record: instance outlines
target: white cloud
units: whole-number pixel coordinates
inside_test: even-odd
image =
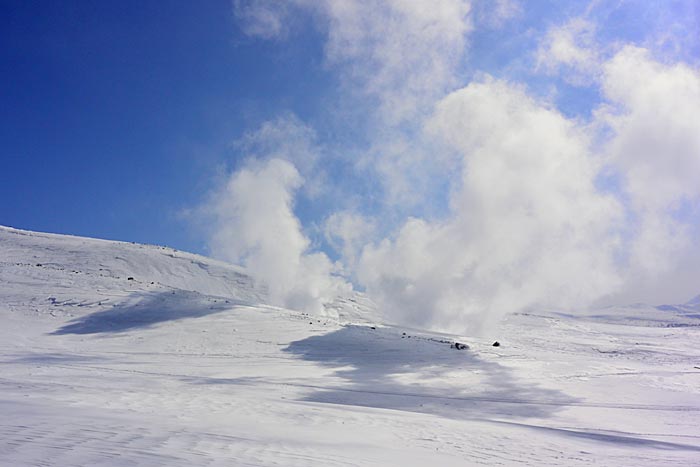
[[[233,12],[238,24],[246,35],[266,39],[272,39],[282,37],[288,33],[291,16],[290,8],[294,3],[284,0],[232,0]]]
[[[265,13],[273,3],[261,3],[260,24],[270,23],[270,36],[250,28],[252,36],[278,37],[286,31],[273,25],[293,6],[311,11],[327,31],[326,55],[328,64],[340,73],[347,101],[377,111],[367,114],[369,148],[355,167],[379,186],[367,197],[383,196],[384,206],[369,219],[341,204],[322,226],[327,241],[342,255],[345,275],[365,286],[392,320],[453,330],[477,329],[508,312],[539,306],[580,307],[595,301],[637,296],[654,302],[674,294],[698,294],[692,278],[700,275],[700,221],[700,114],[700,79],[696,68],[654,61],[646,50],[634,47],[603,48],[598,41],[596,22],[576,18],[546,32],[535,53],[539,68],[576,85],[599,86],[604,102],[589,122],[566,118],[552,106],[530,97],[525,86],[487,78],[459,88],[459,70],[472,28],[470,2],[455,0],[420,2],[393,0],[327,1],[291,0],[276,16]],[[293,196],[321,179],[324,153],[313,130],[292,117],[284,117],[245,137],[240,147],[259,161],[234,174],[216,202],[218,229],[212,244],[224,257],[245,262],[270,284],[280,303],[319,304],[346,285],[334,275],[339,269],[324,255],[311,253],[309,241],[293,211]],[[494,3],[492,17],[503,22],[519,14],[514,2]],[[620,180],[620,187],[596,187],[603,166]],[[410,207],[422,202],[431,209],[419,217]],[[447,190],[449,207],[434,204]],[[260,188],[260,196],[245,196],[255,186]]]
[[[633,195],[636,204],[646,209],[666,208],[683,198],[693,198],[700,195],[700,72],[683,64],[667,65],[652,60],[648,50],[629,46],[624,48],[603,66],[602,90],[611,105],[603,108],[597,116],[616,133],[609,149],[611,157],[625,173],[628,189]]]
[[[348,101],[365,109],[365,122],[374,134],[369,135],[370,146],[356,162],[356,169],[375,179],[387,195],[386,206],[404,206],[419,203],[435,172],[434,161],[431,152],[414,139],[413,131],[432,110],[434,103],[459,84],[457,78],[459,67],[464,59],[468,36],[472,29],[471,0],[435,0],[431,2],[399,0],[329,0],[325,1],[303,0],[290,0],[281,6],[275,1],[239,4],[237,18],[249,29],[258,24],[257,17],[264,19],[261,23],[275,22],[289,16],[292,9],[303,10],[312,14],[327,35],[325,50],[327,64],[340,73]],[[503,0],[496,5],[497,14],[508,15],[514,7],[512,2]],[[254,34],[258,29],[251,29],[253,35],[268,37],[264,34]],[[274,27],[265,30],[275,31]]]
[[[199,218],[210,224],[209,247],[214,256],[246,267],[253,277],[269,288],[271,303],[321,314],[324,310],[323,305],[351,287],[337,275],[337,266],[331,262],[325,254],[311,251],[311,244],[294,212],[294,199],[301,191],[308,197],[317,196],[324,191],[323,181],[325,177],[318,161],[322,152],[318,145],[315,132],[293,115],[289,114],[264,123],[256,131],[248,132],[232,146],[246,162],[236,171],[226,176],[225,180],[199,209]]]
[[[324,253],[309,253],[310,240],[303,234],[301,224],[293,212],[293,195],[302,185],[303,179],[291,163],[280,159],[270,159],[262,162],[254,161],[231,176],[226,185],[213,196],[207,208],[213,217],[214,225],[210,246],[214,256],[235,263],[244,265],[254,278],[267,285],[272,303],[290,308],[317,313],[324,313],[323,304],[330,301],[342,292],[349,290],[349,286],[334,274],[334,266]]]
[[[601,88],[608,102],[596,112],[596,123],[612,134],[605,148],[606,156],[619,173],[623,183],[623,194],[629,201],[629,209],[633,218],[628,248],[630,278],[625,294],[656,301],[673,299],[670,293],[653,283],[663,277],[675,277],[677,281],[687,282],[689,271],[684,259],[697,253],[700,248],[700,238],[692,238],[700,222],[697,216],[697,209],[700,205],[700,71],[683,64],[666,65],[653,60],[647,50],[628,45],[603,65]],[[689,295],[697,292],[697,284],[687,284],[682,292]],[[695,277],[700,276],[700,262],[692,272]],[[684,202],[687,215],[682,213]],[[677,297],[677,287],[671,287],[675,292]]]
[[[344,263],[347,267],[347,275],[353,277],[359,255],[362,249],[372,238],[376,230],[376,226],[375,221],[357,213],[349,211],[339,211],[331,214],[324,223],[324,235],[329,244],[333,246],[336,251],[340,252]]]
[[[442,94],[450,87],[455,85],[454,74],[462,58],[466,42],[466,35],[472,29],[469,17],[470,2],[463,0],[437,0],[428,2],[397,0],[382,1],[376,0],[347,1],[342,0],[330,0],[326,2],[310,2],[326,19],[328,31],[327,54],[329,62],[342,67],[349,83],[361,92],[379,99],[381,116],[391,123],[397,123],[413,117]]]
[[[409,219],[393,240],[384,240],[365,249],[361,259],[359,277],[392,318],[423,325],[431,325],[453,330],[475,327],[508,312],[535,306],[580,306],[613,291],[620,281],[612,259],[617,239],[612,235],[621,211],[616,200],[597,192],[594,184],[597,168],[588,151],[588,140],[584,132],[557,112],[540,105],[518,88],[497,80],[471,84],[440,101],[429,130],[455,148],[463,157],[461,185],[452,195],[450,217],[444,221],[431,223],[418,219]]]
[[[400,0],[263,0],[255,1],[233,0],[233,13],[245,34],[266,39],[275,39],[286,35],[295,10],[306,10],[320,20],[321,26],[327,32],[326,57],[328,63],[341,68],[347,84],[355,91],[378,100],[381,118],[397,123],[410,119],[450,88],[455,86],[454,74],[463,57],[467,33],[472,29],[470,17],[471,0],[433,0],[429,2]],[[508,16],[514,8],[512,0],[499,0],[496,9],[500,16]]]
[[[516,0],[482,0],[476,2],[476,21],[479,23],[478,26],[484,25],[488,27],[497,29],[501,28],[508,22],[522,15],[523,9],[520,1]]]
[[[245,31],[252,35],[264,38],[275,38],[286,34],[286,29],[274,25],[291,21],[291,11],[305,11],[312,14],[327,36],[325,51],[327,65],[340,73],[347,102],[365,109],[364,121],[374,134],[368,135],[369,143],[362,157],[355,161],[357,170],[375,179],[386,195],[385,206],[412,206],[421,202],[423,192],[428,189],[436,170],[431,151],[414,139],[413,131],[432,110],[434,103],[458,85],[457,74],[464,57],[468,36],[472,29],[470,0],[435,0],[431,2],[399,0],[325,0],[291,0],[283,2],[271,1],[234,3],[234,12]],[[496,9],[504,16],[513,9],[512,1],[499,1]],[[310,181],[316,182],[314,177],[306,177]],[[262,27],[269,23],[274,26]]]
[[[566,80],[573,84],[591,84],[600,68],[600,59],[595,38],[595,24],[582,18],[574,18],[563,25],[551,28],[543,38],[536,52],[536,62],[539,69],[551,74],[562,74]]]
[[[458,85],[457,74],[464,59],[469,34],[472,30],[470,0],[440,0],[428,2],[397,0],[365,0],[353,2],[332,0],[315,6],[327,24],[328,38],[326,46],[327,62],[339,70],[350,96],[359,97],[366,110],[371,130],[369,147],[362,158],[357,161],[357,167],[376,180],[378,187],[383,190],[385,208],[389,210],[411,208],[428,200],[436,177],[441,167],[431,148],[417,138],[416,128],[420,127],[436,101]]]
[[[595,40],[596,27],[594,23],[577,18],[560,27],[552,28],[540,45],[537,56],[539,66],[549,73],[558,74],[570,83],[599,86],[604,101],[594,112],[592,126],[600,135],[600,146],[608,164],[621,183],[617,195],[625,202],[627,221],[622,233],[625,240],[620,256],[626,280],[624,286],[611,300],[644,300],[658,303],[697,293],[697,285],[687,278],[700,275],[700,262],[694,268],[687,258],[697,258],[700,247],[698,209],[700,205],[700,71],[685,63],[663,63],[653,58],[651,50],[640,46],[616,44],[604,51]],[[682,34],[654,29],[644,41],[661,55],[682,56],[687,47],[664,54],[658,41],[672,39],[677,44],[687,44],[686,30],[681,26]],[[654,19],[651,23],[687,25],[687,18],[677,17],[670,22],[668,6],[650,6],[647,12]]]
[[[232,145],[235,150],[249,158],[264,159],[279,159],[291,162],[301,174],[305,181],[302,188],[307,195],[313,198],[319,195],[324,191],[326,183],[326,176],[323,169],[319,164],[323,151],[319,144],[315,130],[304,123],[293,114],[284,114],[272,120],[267,121],[254,131],[249,131]]]

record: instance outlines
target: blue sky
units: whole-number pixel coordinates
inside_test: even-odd
[[[3,2],[0,8],[0,139],[2,146],[0,224],[28,229],[168,245],[243,264],[270,286],[279,305],[321,310],[324,302],[350,287],[366,291],[397,321],[451,330],[466,320],[484,325],[502,313],[537,306],[573,307],[634,301],[680,301],[699,291],[695,280],[700,262],[700,4],[693,0],[654,1],[438,0],[431,2],[387,0],[235,0],[203,2]]]
[[[229,145],[247,128],[273,116],[279,108],[292,107],[301,116],[314,114],[320,104],[314,97],[330,84],[311,40],[282,46],[252,41],[241,35],[236,27],[229,2],[92,2],[18,2],[2,2],[0,65],[0,117],[3,169],[0,173],[0,223],[22,228],[172,245],[184,249],[203,251],[203,244],[178,217],[178,211],[199,201],[218,165],[235,163]]]

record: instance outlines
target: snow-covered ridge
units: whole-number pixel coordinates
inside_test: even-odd
[[[264,293],[245,272],[242,268],[201,256],[166,247],[26,231],[7,227],[0,227],[0,273],[4,282],[11,282],[13,277],[24,277],[28,285],[43,286],[50,284],[59,284],[59,289],[81,282],[93,290],[123,290],[127,289],[152,290],[159,287],[170,288],[236,299],[262,301]],[[125,287],[126,279],[130,283]]]
[[[593,321],[591,322],[643,327],[700,327],[700,307],[690,302],[683,304],[654,306],[642,303],[624,306],[613,306],[601,309],[585,310],[580,310],[574,313],[555,312],[551,315],[564,317],[571,319]]]
[[[142,301],[149,303],[165,299],[172,301],[174,297],[165,297],[175,293],[180,301],[196,296],[240,302],[256,305],[267,304],[267,289],[247,274],[244,268],[206,257],[162,246],[35,232],[0,226],[0,297],[8,307],[23,312],[56,313],[69,309],[73,317],[107,308],[119,303],[129,305]],[[339,297],[327,307],[331,314],[350,322],[368,320],[374,313],[374,304],[361,294],[356,293],[348,297]]]

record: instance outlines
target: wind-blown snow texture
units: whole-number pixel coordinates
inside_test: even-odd
[[[572,315],[550,312],[509,316],[490,340],[425,332],[375,323],[372,303],[359,294],[337,299],[322,318],[266,305],[267,295],[238,267],[168,248],[36,233],[0,227],[0,465],[120,465],[294,465],[303,466],[368,465],[697,465],[700,461],[700,348],[700,298],[678,306],[653,307],[640,305]],[[457,340],[471,347],[460,352],[449,345]]]

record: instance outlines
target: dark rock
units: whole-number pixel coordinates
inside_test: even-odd
[[[135,279],[132,277],[128,277],[127,279],[128,281],[132,281]]]
[[[501,344],[497,341],[495,341],[492,345],[492,346],[497,347],[499,347]]]
[[[452,347],[458,350],[464,350],[468,348],[469,347],[465,344],[459,343],[460,342],[455,342]]]

